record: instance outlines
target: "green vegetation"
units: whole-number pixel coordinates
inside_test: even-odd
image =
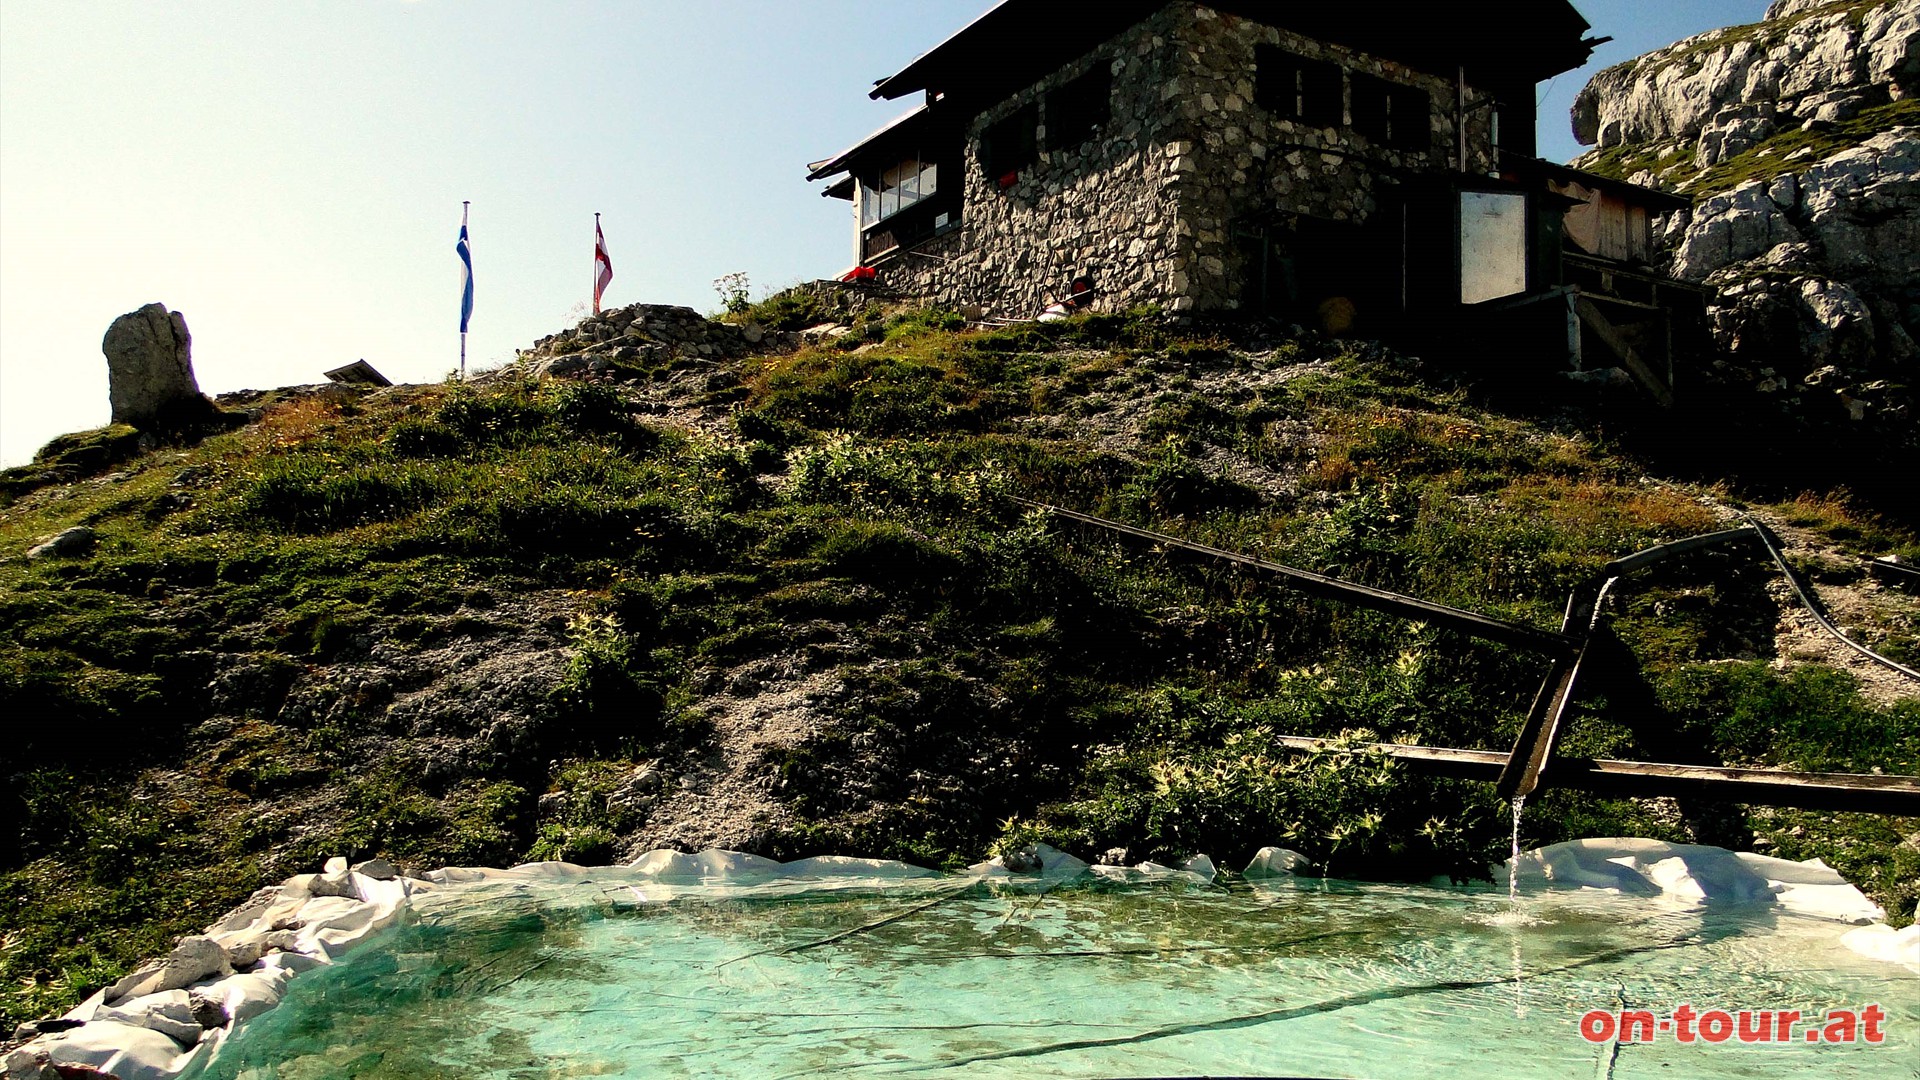
[[[1859,115],[1845,121],[1777,133],[1759,144],[1729,158],[1686,181],[1680,189],[1683,193],[1701,197],[1728,191],[1755,180],[1767,180],[1794,171],[1794,167],[1816,163],[1894,129],[1920,124],[1920,101],[1909,98],[1862,111]]]
[[[834,851],[952,866],[1010,840],[1048,838],[1086,856],[1174,859],[1205,850],[1229,866],[1268,842],[1293,845],[1336,874],[1477,877],[1506,852],[1508,813],[1483,786],[1413,777],[1387,759],[1286,751],[1283,734],[1506,748],[1541,674],[1537,660],[1435,629],[1294,596],[1214,566],[1184,563],[1053,522],[1009,497],[1052,502],[1541,626],[1557,626],[1568,591],[1621,553],[1716,526],[1703,501],[1594,440],[1503,415],[1380,350],[1293,342],[1249,356],[1226,337],[1175,330],[1149,311],[974,334],[947,312],[865,316],[841,343],[749,358],[708,379],[678,413],[642,421],[617,386],[518,380],[281,401],[249,428],[128,459],[122,475],[19,494],[0,521],[0,707],[13,717],[0,817],[0,1026],[60,1007],[270,882],[339,854],[431,865],[621,858],[694,765],[721,757],[718,705],[770,678],[822,686],[792,737],[762,745],[749,770],[787,815],[755,826],[750,845],[780,859]],[[1911,771],[1920,739],[1916,705],[1871,706],[1842,674],[1767,668],[1775,608],[1750,560],[1723,553],[1678,559],[1619,594],[1612,650],[1568,734],[1572,753]],[[1553,792],[1528,811],[1527,842],[1626,833],[1747,845],[1835,861],[1903,917],[1915,904],[1901,823],[1665,806]],[[1807,496],[1792,511],[1833,540],[1912,549],[1914,537],[1835,498]],[[101,537],[85,558],[24,561],[35,541],[79,523]],[[689,407],[731,410],[729,430],[689,420]]]

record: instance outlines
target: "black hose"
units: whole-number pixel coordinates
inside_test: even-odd
[[[1836,639],[1873,661],[1919,682],[1920,672],[1903,665],[1868,648],[1851,639],[1826,616],[1817,598],[1788,562],[1772,531],[1751,515],[1743,511],[1735,511],[1751,525],[1801,601],[1820,626]]]

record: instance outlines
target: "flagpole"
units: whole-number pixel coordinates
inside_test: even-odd
[[[600,285],[599,278],[601,234],[600,220],[603,215],[599,212],[595,212],[595,255],[592,266],[593,275],[591,289],[593,312],[596,316],[600,314]]]
[[[460,338],[460,359],[459,364],[460,380],[463,384],[466,380],[467,364],[467,339],[468,335],[464,318]],[[469,224],[471,201],[463,201],[463,209],[462,230],[464,236]],[[472,273],[469,265],[469,279]]]

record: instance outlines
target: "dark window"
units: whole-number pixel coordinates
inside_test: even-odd
[[[1391,84],[1374,76],[1356,73],[1352,79],[1352,128],[1356,133],[1382,145],[1388,143],[1391,126],[1390,119],[1390,104]]]
[[[1319,61],[1301,61],[1301,106],[1299,118],[1308,125],[1321,128],[1341,126],[1345,120],[1344,73],[1340,67],[1331,63]]]
[[[1094,137],[1111,120],[1112,75],[1109,69],[1102,66],[1070,82],[1049,94],[1046,99],[1047,146],[1051,150],[1062,150],[1076,147]]]
[[[1393,83],[1372,76],[1356,73],[1352,78],[1351,114],[1353,130],[1377,144],[1404,150],[1425,151],[1431,148],[1431,96],[1422,90]]]
[[[1278,118],[1293,118],[1298,116],[1299,73],[1296,58],[1271,45],[1258,45],[1256,49],[1255,103]]]
[[[1345,121],[1343,70],[1336,64],[1299,57],[1275,46],[1257,46],[1256,51],[1256,103],[1281,119],[1298,120],[1315,127],[1338,127]]]
[[[937,165],[915,158],[904,159],[899,165],[881,172],[876,180],[863,180],[862,227],[870,227],[939,194],[939,171]]]
[[[1395,85],[1389,90],[1391,128],[1389,144],[1398,149],[1421,152],[1426,152],[1432,149],[1432,100],[1429,93],[1418,88]]]
[[[1021,172],[1030,168],[1038,162],[1037,130],[1039,118],[1039,103],[1031,103],[990,126],[983,135],[981,159],[987,178],[1005,188],[1018,179]]]

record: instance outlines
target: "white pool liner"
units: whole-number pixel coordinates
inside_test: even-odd
[[[1819,859],[1796,862],[1708,846],[1675,844],[1643,839],[1612,838],[1571,841],[1521,854],[1516,867],[1521,891],[1543,888],[1595,889],[1644,896],[1683,907],[1704,904],[1752,904],[1777,906],[1797,914],[1849,923],[1872,923],[1884,921],[1886,912]]]

